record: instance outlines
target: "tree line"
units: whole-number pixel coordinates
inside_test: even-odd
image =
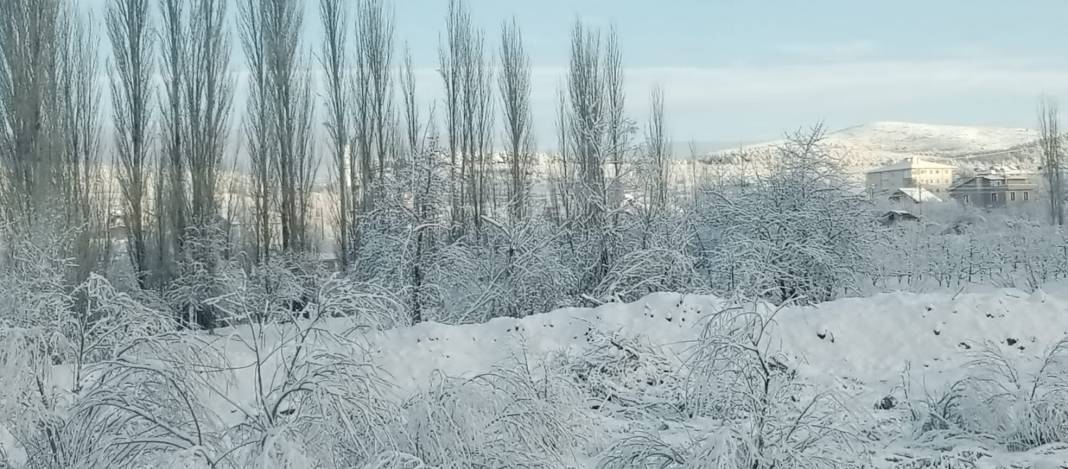
[[[531,61],[517,20],[503,21],[495,37],[475,24],[462,0],[450,0],[439,43],[437,70],[443,98],[428,105],[418,95],[429,83],[417,82],[410,50],[396,41],[394,7],[385,0],[318,0],[318,17],[307,17],[300,0],[108,0],[101,34],[65,0],[9,0],[12,13],[1,25],[3,132],[0,187],[9,263],[23,244],[50,240],[72,261],[71,286],[81,283],[90,273],[128,270],[133,289],[193,324],[214,328],[222,315],[213,305],[237,276],[297,308],[328,274],[317,261],[324,235],[313,219],[320,176],[328,180],[330,240],[344,278],[403,299],[412,321],[444,317],[463,322],[498,315],[524,315],[570,304],[612,301],[659,289],[719,291],[739,284],[721,281],[722,265],[753,246],[744,236],[763,236],[759,212],[825,217],[827,210],[781,197],[794,176],[811,178],[812,188],[840,183],[817,144],[822,128],[793,136],[775,176],[705,188],[691,165],[692,192],[676,184],[662,88],[650,90],[650,118],[642,124],[628,116],[623,54],[615,27],[603,31],[577,20],[572,28],[568,66],[558,91],[555,153],[539,160],[533,130]],[[759,284],[780,299],[818,291],[821,298],[840,287],[847,266],[824,266],[814,278],[798,264]],[[815,197],[848,217],[856,215],[857,201],[841,192],[814,191]],[[829,237],[857,251],[855,228]],[[100,76],[110,87],[110,113],[101,107]],[[247,81],[247,100],[235,107],[237,80]],[[310,22],[319,21],[323,35],[313,40],[304,32]],[[235,147],[247,153],[247,168],[237,172]],[[818,225],[804,224],[802,236],[817,240]],[[797,257],[776,256],[766,262],[811,262]],[[112,142],[102,141],[102,126],[113,126]],[[241,58],[249,73],[239,78],[234,69]],[[103,66],[96,58],[99,45],[109,52]],[[774,233],[763,240],[771,244],[788,242]]]

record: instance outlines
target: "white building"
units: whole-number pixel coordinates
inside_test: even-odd
[[[866,188],[871,195],[887,195],[903,188],[922,188],[936,194],[946,193],[953,183],[955,170],[953,166],[927,161],[917,158],[909,158],[891,165],[866,172]]]

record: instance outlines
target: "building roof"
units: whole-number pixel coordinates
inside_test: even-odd
[[[899,193],[900,193],[909,198],[914,202],[918,203],[925,202],[941,202],[942,200],[933,193],[926,189],[922,188],[898,188],[891,197]]]
[[[892,210],[885,212],[878,216],[878,220],[884,225],[889,225],[899,221],[918,221],[920,218],[916,215],[907,211],[901,210]]]
[[[907,218],[918,219],[918,217],[910,212],[903,210],[890,210],[883,213],[883,216],[899,216]]]
[[[926,168],[943,169],[955,169],[954,166],[923,160],[919,158],[906,158],[896,163],[868,171],[867,173],[876,173],[909,169],[919,166]]]
[[[1022,186],[1034,186],[1035,184],[1026,173],[1015,172],[1017,173],[1002,174],[994,173],[978,174],[973,176],[960,179],[953,184],[949,189],[951,191],[957,190],[979,179],[990,181],[1003,181],[1002,186],[1009,187],[1017,187],[1023,189],[1027,188]]]

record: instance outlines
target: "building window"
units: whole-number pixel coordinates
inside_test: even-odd
[[[998,196],[996,193],[992,193],[991,196],[991,202],[997,202],[998,200]]]
[[[1029,192],[1025,192],[1027,191],[1023,192],[1023,199],[1024,201],[1028,201],[1029,199]]]
[[[1010,192],[1010,201],[1016,201],[1016,192]]]

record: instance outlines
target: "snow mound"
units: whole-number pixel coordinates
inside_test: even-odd
[[[580,352],[590,348],[594,333],[614,335],[628,339],[639,339],[654,346],[669,348],[681,354],[694,337],[701,320],[725,308],[727,304],[719,298],[708,296],[682,295],[675,293],[655,293],[630,304],[609,304],[594,308],[567,308],[519,319],[499,318],[482,324],[464,325],[448,325],[429,323],[375,333],[370,337],[372,356],[393,379],[395,385],[408,392],[420,390],[438,372],[457,377],[468,377],[484,373],[522,353],[537,361],[555,353]]]
[[[1014,454],[993,450],[989,444],[961,442],[936,450],[908,443],[909,406],[916,395],[902,395],[902,386],[918,392],[938,392],[960,379],[977,350],[994,348],[1011,359],[1036,360],[1068,333],[1068,288],[1030,294],[1013,288],[974,292],[897,293],[777,309],[763,304],[758,309],[772,318],[770,348],[780,350],[773,364],[819,389],[831,392],[860,424],[860,433],[872,435],[871,467],[959,467],[944,461],[971,461],[970,467],[1014,467],[1005,464],[1028,464],[1020,467],[1044,467],[1054,461],[1068,461],[1068,445],[1047,445]],[[501,371],[502,367],[526,366],[526,372],[551,368],[561,356],[598,359],[608,343],[625,353],[656,351],[654,363],[633,376],[655,388],[662,382],[679,383],[685,379],[685,362],[706,324],[734,305],[717,297],[658,292],[629,304],[609,304],[594,308],[569,308],[519,319],[502,317],[482,324],[448,325],[433,323],[365,333],[365,352],[390,384],[389,397],[400,404],[432,393],[442,377],[471,378]],[[683,417],[681,421],[659,422],[661,441],[687,441],[696,434],[708,434],[716,424]],[[217,413],[237,415],[225,406],[240,404],[253,394],[252,377],[235,373],[230,398],[218,404]],[[221,335],[216,345],[236,363],[251,358],[236,351],[244,333],[242,325]],[[616,395],[648,397],[658,389],[616,389]],[[327,327],[342,330],[352,327],[348,319],[328,319]],[[597,369],[597,364],[571,362],[565,372]],[[588,449],[591,453],[578,457],[578,467],[590,467],[598,450]],[[578,409],[594,420],[598,406]],[[587,391],[594,395],[599,384],[619,384],[589,381]],[[627,428],[628,422],[607,420],[608,424]]]
[[[775,335],[784,352],[803,360],[803,370],[814,378],[847,378],[873,384],[897,385],[906,369],[926,375],[929,385],[950,379],[968,358],[967,352],[989,343],[1022,357],[1038,357],[1053,343],[1068,334],[1068,291],[1026,293],[1012,288],[979,293],[890,293],[867,298],[844,299],[806,307],[788,307],[777,313]],[[569,308],[519,319],[501,318],[482,324],[464,325],[422,324],[412,327],[377,332],[368,337],[374,358],[402,389],[414,393],[436,372],[459,377],[477,375],[511,359],[521,349],[535,361],[555,352],[577,351],[589,346],[591,332],[605,333],[642,341],[682,354],[697,336],[703,320],[724,309],[729,304],[717,297],[658,292],[628,304],[609,304],[594,308]]]

